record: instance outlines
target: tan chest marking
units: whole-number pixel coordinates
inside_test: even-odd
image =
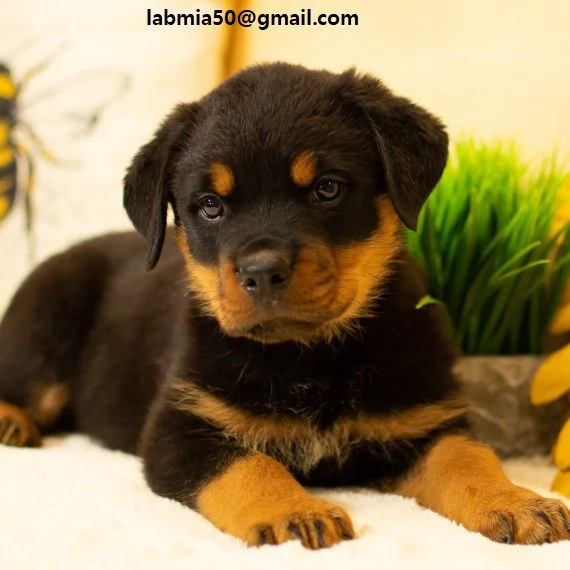
[[[465,406],[459,400],[449,400],[426,406],[420,406],[386,416],[358,416],[342,418],[328,430],[324,431],[304,420],[278,416],[259,416],[230,405],[190,383],[178,380],[173,384],[176,408],[197,416],[222,430],[227,437],[238,441],[245,448],[269,454],[288,467],[307,473],[323,459],[330,458],[341,464],[347,459],[353,446],[365,442],[375,442],[386,444],[393,441],[414,439],[428,433],[443,424],[465,413]]]

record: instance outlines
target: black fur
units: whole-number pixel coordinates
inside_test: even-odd
[[[175,160],[181,151],[187,136],[196,121],[197,107],[192,104],[180,104],[171,114],[168,119],[157,131],[153,140],[141,148],[127,172],[124,182],[124,205],[134,226],[145,238],[149,246],[147,269],[151,270],[156,266],[163,246],[166,224],[168,202],[171,198],[169,192]]]
[[[403,222],[410,227],[415,227],[420,209],[441,175],[447,159],[447,135],[437,119],[408,100],[394,95],[374,77],[357,75],[352,70],[340,75],[324,72],[313,72],[298,66],[275,64],[255,68],[239,73],[195,105],[180,105],[165,121],[154,138],[136,156],[125,178],[125,206],[135,226],[149,242],[149,269],[154,266],[159,256],[166,222],[166,200],[170,201],[189,235],[194,255],[203,263],[214,264],[223,245],[244,238],[246,227],[264,231],[259,227],[261,218],[265,227],[294,226],[297,232],[320,234],[339,244],[365,239],[376,227],[376,217],[370,202],[377,194],[387,192]],[[304,149],[318,149],[318,159],[323,170],[330,170],[345,180],[349,187],[358,186],[358,192],[337,211],[327,212],[324,221],[307,217],[306,200],[291,201],[291,183],[287,184],[289,166],[295,154]],[[206,168],[214,160],[224,161],[237,172],[240,191],[228,201],[233,211],[242,213],[240,221],[221,231],[211,224],[185,223],[189,212],[196,213],[197,203],[207,186],[205,179]]]
[[[149,483],[156,492],[193,504],[188,497],[232,460],[248,452],[202,420],[173,408],[170,384],[173,377],[194,383],[228,404],[252,414],[303,418],[324,431],[344,416],[378,416],[444,400],[458,392],[451,368],[455,354],[437,307],[414,308],[425,291],[418,273],[405,253],[397,254],[391,279],[371,307],[372,316],[358,320],[358,333],[305,346],[292,341],[270,344],[224,334],[215,318],[205,313],[186,291],[183,259],[166,224],[167,203],[173,206],[176,225],[184,231],[198,264],[214,268],[223,254],[232,259],[258,238],[285,240],[297,252],[310,237],[336,247],[362,243],[378,229],[376,197],[387,193],[404,224],[414,228],[420,208],[440,176],[447,158],[447,137],[439,121],[407,100],[392,95],[378,80],[349,71],[340,75],[281,64],[255,67],[236,75],[198,103],[178,106],[136,156],[125,177],[124,203],[131,220],[148,244],[134,233],[107,236],[81,244],[47,261],[34,272],[17,293],[0,327],[0,396],[25,408],[34,384],[55,381],[69,385],[74,428],[92,436],[107,446],[142,454]],[[371,484],[403,475],[442,432],[466,428],[462,419],[410,441],[355,446],[344,467],[325,459],[309,473],[292,472],[305,483],[318,485]],[[292,183],[289,166],[298,152],[314,151],[320,170],[347,186],[341,202],[333,207],[312,203],[309,194]],[[230,166],[235,176],[235,190],[224,200],[227,213],[223,220],[207,221],[200,215],[200,200],[211,191],[207,168],[216,160]]]

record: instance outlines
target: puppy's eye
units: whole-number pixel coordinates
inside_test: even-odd
[[[203,216],[207,219],[212,220],[219,218],[224,214],[224,208],[222,202],[215,196],[206,196],[200,203],[200,211]]]
[[[344,188],[342,183],[336,180],[322,179],[315,184],[313,192],[316,199],[321,202],[333,202],[339,198]]]

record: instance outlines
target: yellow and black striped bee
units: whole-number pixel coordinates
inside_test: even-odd
[[[14,129],[17,121],[16,114],[16,103],[19,90],[13,79],[9,69],[6,65],[0,62],[0,221],[5,218],[14,205],[20,180],[18,174],[17,162],[19,154],[26,161],[32,171],[33,170],[33,161],[28,151],[23,149],[19,149],[14,139]],[[26,200],[26,218],[31,212],[29,202],[30,188],[25,191]],[[29,181],[34,178],[32,172],[28,176]]]
[[[51,54],[27,71],[19,83],[15,80],[9,66],[5,62],[0,62],[0,223],[4,220],[13,208],[19,196],[22,196],[25,210],[26,230],[30,236],[33,223],[33,208],[32,197],[34,185],[35,160],[38,156],[54,164],[65,164],[47,149],[32,127],[22,118],[19,105],[22,93],[32,78],[50,66],[60,54],[62,49]],[[108,92],[87,112],[81,114],[68,112],[68,119],[81,122],[81,131],[74,134],[86,135],[97,124],[101,114],[106,107],[129,87],[130,79],[126,74],[113,70],[101,69],[82,71],[57,83],[39,94],[34,101],[51,98],[59,92],[67,90],[71,87],[81,86],[88,91],[92,89],[94,80],[112,79],[112,84],[108,84]],[[26,143],[22,142],[15,134],[20,130],[25,131]],[[84,101],[84,94],[77,93],[77,100]]]

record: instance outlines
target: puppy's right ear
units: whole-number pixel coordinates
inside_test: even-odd
[[[430,113],[407,99],[395,95],[379,80],[369,75],[359,75],[352,69],[339,76],[343,96],[356,105],[371,130],[384,171],[384,179],[386,190],[397,213],[404,224],[409,228],[416,230],[418,217],[422,207],[439,180],[446,165],[448,153],[448,137],[441,121]]]
[[[178,157],[193,129],[198,112],[198,104],[179,104],[157,130],[153,139],[141,148],[134,158],[124,178],[124,206],[134,226],[146,239],[148,248],[147,271],[156,267],[164,243],[171,178]]]

